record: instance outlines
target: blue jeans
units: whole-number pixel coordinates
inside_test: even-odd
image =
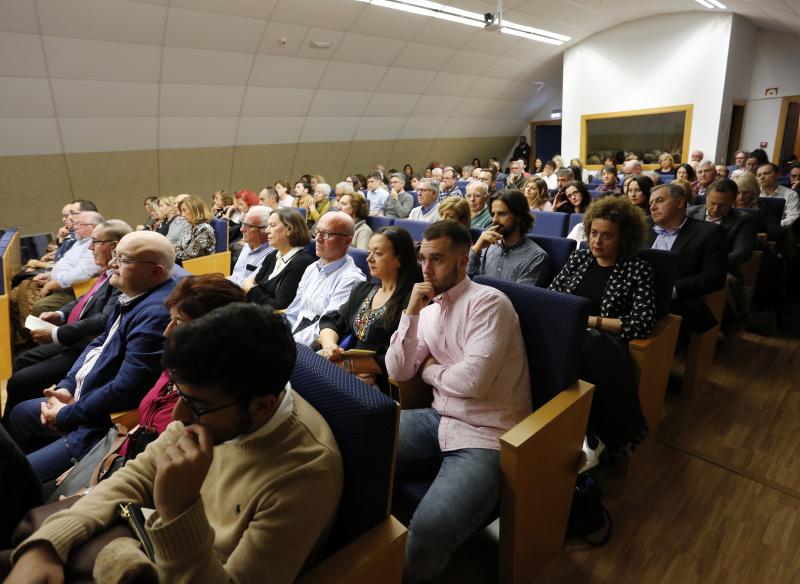
[[[499,450],[471,448],[442,452],[438,440],[439,413],[432,409],[420,409],[401,411],[397,456],[397,479],[439,468],[434,481],[411,518],[406,548],[404,582],[421,582],[435,577],[445,569],[453,552],[469,537],[485,524],[499,503],[501,480]]]
[[[25,401],[17,405],[10,414],[10,425],[15,437],[20,438],[22,443],[31,440],[52,440],[49,444],[27,455],[28,460],[36,474],[43,483],[55,479],[75,463],[77,457],[71,453],[66,440],[66,434],[43,425],[40,420],[40,404],[44,402],[44,398],[38,398]]]

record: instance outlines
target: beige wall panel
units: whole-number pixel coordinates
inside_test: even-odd
[[[255,177],[259,178],[254,184],[265,183],[273,184],[280,178],[290,178],[298,145],[294,143],[286,144],[263,145],[253,146],[237,146],[234,151],[233,172],[233,184],[248,184]]]
[[[233,165],[233,159],[234,147],[216,147],[184,149],[159,149],[159,174],[161,179],[227,176],[225,183],[229,183]]]
[[[464,155],[463,152],[471,152],[475,149],[470,139],[464,138],[447,138],[445,139],[437,139],[434,144],[431,150],[430,155],[431,160],[439,161],[446,165],[456,164],[462,167],[466,162],[466,155],[471,160],[472,156],[468,154]]]
[[[69,189],[68,171],[62,154],[56,155],[16,156],[8,156],[0,157],[0,194],[5,194],[58,189]]]
[[[317,143],[299,143],[297,150],[290,180],[294,180],[304,174],[320,174],[328,181],[333,181],[340,177],[350,143],[346,142],[321,142]]]
[[[93,185],[74,187],[75,197],[90,200],[96,204],[100,213],[107,219],[120,219],[126,221],[133,227],[142,222],[146,219],[143,208],[143,201],[148,196],[158,194],[158,181],[153,180],[134,183],[122,183],[103,185]]]
[[[231,183],[231,188],[230,193],[232,197],[235,192],[244,189],[249,189],[254,191],[257,193],[266,186],[272,186],[275,181],[268,177],[265,181],[265,176],[261,173],[250,175],[235,175]]]
[[[43,231],[49,231],[60,226],[60,216],[62,207],[74,197],[68,188],[23,192],[0,195],[0,207],[3,211],[0,226],[5,227],[15,226],[30,233],[29,226],[44,224],[53,226]]]
[[[345,176],[355,173],[367,174],[378,162],[382,163],[386,165],[387,170],[396,166],[390,165],[388,161],[391,155],[395,145],[395,140],[383,140],[381,141],[355,141],[350,144],[342,171],[341,176],[337,178],[336,182],[343,180]],[[402,170],[402,166],[398,166],[397,169]]]
[[[18,226],[20,230],[21,236],[33,235],[36,234],[47,233],[54,235],[61,226],[60,221],[51,221],[49,222],[42,222],[24,225],[25,226]]]
[[[134,183],[158,180],[158,154],[156,150],[137,150],[112,152],[69,154],[65,154],[71,184],[75,187],[94,185],[106,185],[120,183]]]
[[[215,191],[222,189],[230,192],[231,188],[231,180],[229,174],[217,176],[200,176],[180,178],[162,178],[160,182],[160,193],[163,195],[175,195],[183,193],[192,194],[203,198],[208,205]]]
[[[436,139],[412,139],[410,140],[399,140],[397,141],[386,167],[395,167],[401,169],[406,163],[411,164],[415,172],[422,172],[430,163],[430,153]]]

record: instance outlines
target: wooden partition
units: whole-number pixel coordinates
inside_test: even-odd
[[[194,275],[199,275],[215,273],[220,273],[225,276],[230,276],[231,272],[231,251],[225,251],[189,260],[183,261],[183,268]]]
[[[717,321],[717,325],[702,334],[694,333],[690,334],[685,360],[685,366],[681,391],[684,398],[690,399],[705,387],[713,361],[727,294],[728,286],[726,281],[724,288],[706,295],[705,301]]]
[[[20,243],[19,233],[16,232],[2,253],[3,263],[3,293],[0,297],[0,379],[9,379],[12,373],[12,344],[9,295],[13,275],[19,272],[21,268]]]

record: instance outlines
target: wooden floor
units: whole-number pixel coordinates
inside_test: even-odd
[[[690,402],[671,394],[667,414],[656,437],[636,457],[626,472],[604,468],[597,473],[615,524],[612,539],[605,547],[593,548],[578,542],[568,542],[557,562],[543,576],[539,582],[587,584],[800,583],[800,374],[800,336],[767,337],[746,333],[730,340],[712,370],[709,385]],[[442,582],[496,583],[496,552],[493,548],[494,536],[489,530],[473,539],[458,556]]]

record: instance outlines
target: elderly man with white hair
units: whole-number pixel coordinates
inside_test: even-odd
[[[265,258],[272,248],[268,245],[266,232],[267,222],[272,211],[269,207],[261,205],[251,206],[245,215],[241,225],[241,232],[243,236],[244,245],[240,253],[229,280],[240,286],[245,279],[256,274],[260,268]]]
[[[706,196],[708,188],[718,176],[713,161],[709,160],[704,160],[698,164],[696,171],[698,186],[698,196]]]

